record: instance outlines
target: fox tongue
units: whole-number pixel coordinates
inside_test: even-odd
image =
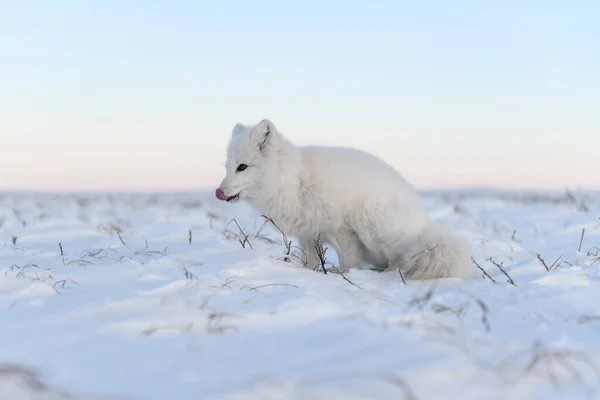
[[[215,194],[217,199],[224,201],[226,201],[231,197],[228,197],[224,195],[222,190],[217,188]]]

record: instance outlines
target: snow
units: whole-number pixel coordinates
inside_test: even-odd
[[[475,260],[496,283],[475,268],[472,281],[403,282],[399,274],[356,270],[345,274],[308,270],[293,259],[288,263],[282,235],[260,216],[243,204],[218,203],[211,192],[162,194],[59,194],[7,193],[0,196],[0,399],[137,399],[436,399],[441,398],[484,399],[598,399],[600,387],[600,249],[600,195],[578,194],[455,190],[422,192],[423,201],[432,217],[459,230],[469,240]],[[327,261],[337,263],[334,250],[326,250]],[[245,242],[236,224],[250,237]]]

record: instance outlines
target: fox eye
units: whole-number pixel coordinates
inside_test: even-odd
[[[248,166],[245,164],[239,164],[237,168],[237,171],[244,171]]]

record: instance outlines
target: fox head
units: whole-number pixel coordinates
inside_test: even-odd
[[[241,199],[252,199],[259,193],[269,168],[276,160],[278,146],[281,142],[281,137],[274,124],[269,119],[264,119],[256,125],[244,125],[239,123],[234,126],[227,150],[227,157],[225,165],[226,175],[214,193],[219,200],[235,203]]]

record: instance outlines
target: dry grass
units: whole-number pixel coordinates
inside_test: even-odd
[[[228,222],[224,229],[224,233],[231,236],[232,237],[237,238],[243,249],[244,248],[245,248],[247,243],[252,250],[254,248],[253,247],[249,240],[249,236],[245,234],[245,233],[235,218]],[[229,230],[228,227],[232,222],[237,226],[239,233],[236,233]],[[241,238],[239,237],[241,234]]]
[[[497,283],[497,281],[489,275],[485,269],[472,257],[471,256],[471,261],[475,264],[478,269],[482,271],[484,277],[488,278],[488,279],[494,283]]]
[[[126,244],[123,238],[122,234],[124,234],[124,226],[127,225],[126,221],[122,221],[112,222],[98,226],[98,229],[103,232],[107,233],[112,236],[112,235],[116,235],[124,247]]]
[[[507,278],[507,282],[514,286],[516,286],[515,282],[513,280],[503,267],[503,263],[500,263],[500,264],[495,261],[490,257],[487,260],[497,267],[506,277]]]
[[[17,271],[14,277],[29,279],[33,281],[45,281],[54,279],[53,270],[49,267],[43,268],[34,263],[30,263],[23,265],[17,265],[15,264],[11,265],[7,271],[5,271],[5,277],[11,271]]]
[[[271,218],[265,215],[260,215],[265,220],[254,236],[258,238],[262,230],[267,224],[271,224],[281,235],[284,247],[284,255],[279,258],[286,262],[290,262],[295,261],[305,267],[307,267],[307,256],[303,249],[298,246],[292,246],[292,241],[288,239],[287,235],[285,233]]]
[[[547,271],[552,271],[557,269],[561,267],[562,262],[558,262],[563,256],[564,255],[560,255],[549,267],[547,264],[544,259],[543,259],[539,253],[535,253],[537,258]]]

